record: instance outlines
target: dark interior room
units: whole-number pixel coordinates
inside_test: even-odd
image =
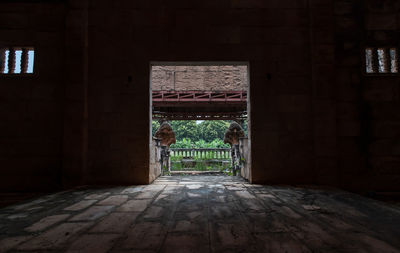
[[[93,253],[152,252],[344,252],[400,253],[400,0],[1,0],[0,8],[0,252],[86,252]],[[225,134],[214,146],[183,146],[177,120],[194,127],[221,125]],[[211,140],[211,131],[200,135]],[[201,138],[190,129],[186,134]],[[192,163],[195,169],[182,170]]]

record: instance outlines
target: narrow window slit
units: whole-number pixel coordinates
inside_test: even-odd
[[[21,65],[22,55],[22,50],[15,50],[15,65],[14,72],[12,73],[19,74],[21,73],[21,67],[22,63]]]
[[[0,48],[0,74],[34,74],[34,49],[30,47],[11,47],[9,48]]]
[[[33,73],[34,69],[33,70],[34,62],[34,50],[29,50],[28,53],[28,58],[27,62],[28,62],[27,68],[27,72],[25,72],[30,74]]]
[[[369,73],[374,73],[373,62],[373,49],[369,48],[367,48],[365,54],[366,52],[366,72]]]
[[[7,73],[8,73],[8,61],[9,49],[8,51],[5,47],[4,49],[0,49],[0,73],[4,74]]]
[[[387,60],[387,56],[385,50],[383,48],[379,48],[377,51],[378,55],[378,67],[379,73],[387,73],[387,63],[386,65]]]

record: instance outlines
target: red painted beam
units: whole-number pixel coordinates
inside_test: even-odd
[[[155,119],[179,120],[224,120],[243,119],[247,118],[246,112],[201,112],[191,113],[187,112],[173,113],[157,112],[153,112],[152,118]]]
[[[152,96],[153,104],[156,105],[159,103],[166,104],[164,103],[197,102],[207,102],[211,103],[215,102],[234,103],[247,103],[247,91],[229,91],[225,92],[209,91],[205,92],[193,91],[153,91]]]

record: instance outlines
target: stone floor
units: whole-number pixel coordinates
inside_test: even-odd
[[[158,178],[153,184],[145,186],[118,187],[104,189],[83,189],[63,192],[38,198],[21,204],[0,209],[0,252],[153,252],[380,252],[400,252],[400,208],[339,190],[294,188],[295,187],[251,185],[239,178],[223,176],[171,176]]]

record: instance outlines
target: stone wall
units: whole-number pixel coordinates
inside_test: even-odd
[[[151,148],[150,152],[150,156],[149,175],[149,181],[152,182],[159,176],[161,175],[161,165],[160,161],[161,157],[161,148],[156,146],[156,141],[153,137],[151,144],[150,148]]]
[[[364,38],[364,15],[363,10],[364,6],[363,1],[344,1],[340,0],[335,3],[336,50],[335,52],[336,84],[337,88],[336,92],[337,102],[335,107],[337,111],[336,125],[337,131],[337,163],[333,166],[337,168],[336,177],[343,186],[358,188],[361,181],[362,182],[366,181],[365,175],[367,170],[368,148],[369,143],[363,143],[362,129],[367,129],[369,124],[363,126],[362,120],[362,116],[365,106],[362,97],[362,91],[363,87],[362,78],[363,69],[361,68],[363,60],[362,56],[363,46],[363,41],[359,38]]]
[[[64,50],[65,40],[64,36],[65,18],[64,4],[25,4],[21,3],[15,4],[2,2],[0,6],[0,47],[26,46],[35,48],[35,56],[34,75],[29,76],[15,75],[0,75],[0,162],[1,166],[0,173],[0,191],[39,190],[44,190],[61,188],[61,183],[63,120],[64,110],[63,106],[64,90]]]
[[[359,146],[363,147],[362,152],[367,155],[366,164],[361,178],[367,177],[371,180],[364,181],[364,188],[373,188],[381,190],[392,191],[399,190],[400,182],[400,87],[400,76],[386,76],[382,77],[378,76],[372,77],[364,75],[360,77],[363,86],[361,92],[362,96],[361,100],[362,108],[360,117],[361,121],[361,136]],[[365,29],[365,46],[393,46],[400,50],[400,2],[395,0],[375,1],[366,1],[364,31]]]
[[[357,143],[362,154],[366,157],[360,175],[364,188],[373,188],[381,190],[392,191],[399,189],[400,181],[400,83],[400,75],[390,76],[391,75],[382,76],[368,76],[364,74],[359,77],[362,86],[360,90],[360,120],[361,128],[359,141]],[[364,22],[363,26],[365,42],[361,46],[385,46],[396,47],[400,50],[400,2],[395,0],[376,1],[368,0],[365,4]],[[370,180],[362,180],[367,177]],[[348,126],[346,129],[352,130]]]
[[[71,0],[65,5],[45,3],[17,4],[0,4],[1,43],[34,45],[37,51],[36,66],[38,75],[32,78],[1,77],[1,139],[2,189],[22,189],[60,186],[62,181],[66,187],[85,184],[148,184],[153,178],[150,169],[150,62],[217,62],[249,62],[250,90],[251,168],[250,181],[256,183],[325,184],[357,190],[400,190],[398,168],[400,164],[399,141],[399,78],[394,76],[365,76],[363,70],[363,47],[367,45],[399,45],[399,1],[326,0],[312,1],[301,0],[259,1],[237,0],[169,1],[167,6],[162,0],[146,1],[86,1]],[[183,72],[175,81],[180,88],[190,78]],[[214,83],[205,78],[200,78],[195,87]],[[236,77],[230,74],[228,80],[241,80],[241,73]]]
[[[193,91],[197,90],[212,91],[247,91],[248,87],[247,66],[152,66],[152,90],[188,90]]]
[[[364,51],[366,47],[395,46],[399,49],[400,41],[399,33],[400,27],[400,2],[394,0],[378,1],[371,0],[365,1],[354,0],[350,1],[337,0],[335,6],[336,34],[336,53],[337,113],[338,175],[341,186],[352,189],[395,190],[399,190],[400,178],[399,168],[400,164],[400,153],[398,152],[400,143],[399,133],[400,118],[398,117],[400,80],[398,76],[383,75],[369,76],[365,74],[364,60],[365,58]]]
[[[251,179],[251,156],[249,146],[249,140],[246,136],[245,138],[240,138],[239,146],[241,157],[242,155],[242,163],[241,176],[246,179],[249,180]]]
[[[97,141],[88,148],[88,171],[93,182],[101,183],[106,181],[138,183],[149,183],[149,176],[150,112],[149,89],[150,63],[154,61],[181,62],[201,61],[205,62],[220,61],[249,62],[250,70],[252,177],[249,181],[261,183],[315,183],[313,119],[314,119],[312,97],[313,93],[310,42],[310,11],[315,14],[321,13],[315,22],[316,26],[321,24],[319,31],[323,31],[327,25],[333,25],[333,16],[324,19],[327,10],[334,12],[330,1],[319,1],[310,7],[307,1],[216,1],[206,0],[202,1],[173,1],[164,6],[164,1],[92,1],[89,10],[89,140]],[[325,72],[321,69],[317,80],[328,86],[334,87],[334,80],[330,78],[322,79]],[[319,32],[312,39],[326,39],[327,34]],[[331,39],[333,30],[327,30]]]

